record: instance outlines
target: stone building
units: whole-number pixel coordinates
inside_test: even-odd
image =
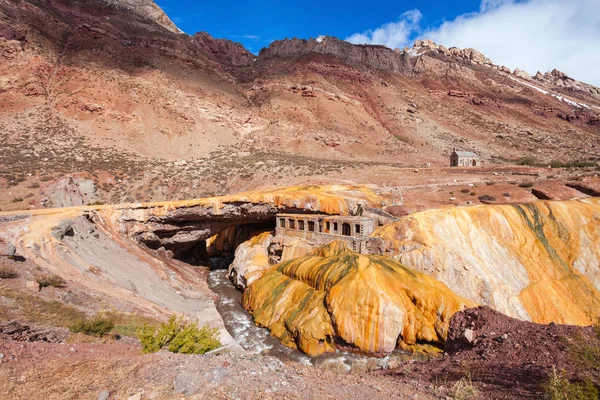
[[[450,167],[464,167],[481,166],[481,160],[478,154],[468,151],[460,151],[455,148],[452,153],[450,157]]]
[[[276,218],[276,235],[292,237],[300,237],[313,241],[315,246],[318,246],[329,243],[335,239],[344,240],[355,252],[364,252],[366,249],[365,244],[369,236],[375,229],[378,225],[376,220],[373,218],[357,216],[345,216],[302,214],[278,214]]]

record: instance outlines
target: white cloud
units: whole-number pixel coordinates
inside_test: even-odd
[[[393,49],[397,47],[404,47],[407,43],[409,38],[419,26],[422,16],[420,10],[410,10],[403,14],[398,22],[390,22],[374,30],[366,31],[362,33],[356,33],[347,38],[346,41],[356,44],[378,44],[386,46]]]
[[[513,68],[521,68],[532,74],[539,70],[544,72],[556,68],[579,80],[600,86],[600,0],[571,0],[567,2],[563,0],[482,0],[478,12],[465,14],[421,34],[419,24],[420,18],[412,25],[406,17],[398,22],[385,25],[373,31],[371,36],[367,34],[353,34],[349,39],[364,35],[371,40],[367,43],[388,45],[390,38],[399,38],[394,47],[409,45],[408,40],[418,37],[429,38],[448,47],[476,48],[495,63]],[[382,33],[376,37],[374,33],[378,31]],[[416,9],[412,13],[420,14]]]

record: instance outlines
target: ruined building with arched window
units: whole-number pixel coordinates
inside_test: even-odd
[[[366,250],[364,244],[369,236],[375,229],[378,225],[376,220],[373,218],[358,216],[341,216],[325,215],[303,214],[278,214],[276,221],[276,234],[291,237],[300,237],[313,240],[316,246],[328,243],[335,239],[344,240],[354,251],[363,252]]]

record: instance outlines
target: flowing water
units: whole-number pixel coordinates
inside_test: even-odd
[[[316,357],[310,357],[299,351],[283,345],[278,339],[271,335],[268,329],[260,327],[254,324],[252,316],[243,308],[240,302],[243,293],[236,289],[228,277],[228,271],[226,267],[229,263],[224,259],[214,259],[211,264],[219,266],[209,272],[208,283],[211,290],[220,296],[215,305],[223,319],[226,328],[232,336],[244,349],[253,354],[271,355],[280,359],[315,365],[320,363],[335,362],[341,362],[349,369],[356,363],[363,363],[373,359],[384,366],[388,359],[377,359],[363,355],[340,351]]]

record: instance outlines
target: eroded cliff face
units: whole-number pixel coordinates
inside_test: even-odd
[[[239,43],[224,39],[216,39],[204,31],[194,34],[193,38],[196,44],[210,54],[212,58],[221,63],[226,65],[238,67],[251,65],[255,61],[255,56],[247,50]]]
[[[423,273],[413,271],[394,261],[384,257],[360,255],[352,251],[341,241],[335,241],[314,251],[310,255],[276,265],[266,272],[245,291],[241,304],[253,315],[256,323],[266,327],[286,345],[298,348],[310,356],[335,351],[335,342],[340,340],[361,350],[373,353],[390,353],[398,346],[424,341],[443,343],[451,316],[456,312],[475,304],[455,294],[443,284]]]
[[[600,199],[594,198],[575,201],[554,202],[543,201],[521,205],[485,206],[430,210],[411,215],[382,228],[373,235],[387,240],[387,248],[380,249],[381,253],[398,260],[408,267],[428,273],[446,284],[458,294],[480,304],[484,304],[511,316],[541,323],[551,322],[582,325],[589,325],[600,312]]]
[[[384,46],[368,45],[354,45],[348,42],[340,40],[336,38],[327,36],[319,39],[310,39],[308,40],[295,38],[275,41],[265,48],[260,51],[259,57],[263,58],[272,57],[296,57],[310,53],[331,54],[351,64],[361,64],[389,71],[410,73],[412,70],[409,56],[398,50],[393,50]]]

